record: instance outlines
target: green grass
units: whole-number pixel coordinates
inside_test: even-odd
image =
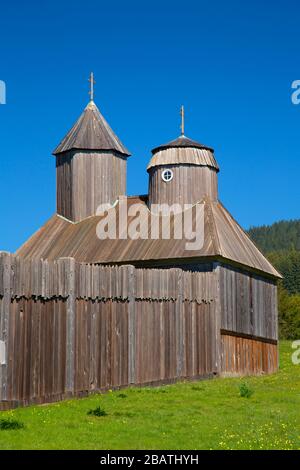
[[[0,449],[300,449],[300,365],[293,365],[291,361],[292,348],[290,342],[281,342],[281,367],[278,373],[270,376],[235,379],[217,379],[198,382],[183,383],[155,388],[130,388],[121,392],[116,391],[44,406],[34,406],[0,413],[0,419],[24,423],[24,428],[15,430],[9,429],[0,429]],[[99,408],[107,412],[105,416],[88,415],[88,411]],[[241,387],[246,390],[243,384],[253,392],[249,398],[241,396]]]

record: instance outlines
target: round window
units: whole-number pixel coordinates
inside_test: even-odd
[[[162,177],[163,181],[168,182],[172,180],[173,178],[173,171],[170,169],[164,169],[162,173]]]

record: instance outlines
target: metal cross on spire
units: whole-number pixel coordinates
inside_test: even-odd
[[[90,84],[90,90],[89,92],[90,96],[90,100],[93,101],[94,99],[94,84],[97,82],[94,80],[94,76],[93,72],[91,72],[89,80]]]
[[[184,136],[184,132],[185,120],[184,110],[184,106],[182,105],[180,110],[181,120],[181,136]]]

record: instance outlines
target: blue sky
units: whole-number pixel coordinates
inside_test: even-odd
[[[148,181],[146,169],[152,148],[179,135],[179,107],[184,103],[186,111],[186,135],[215,148],[215,154],[221,169],[219,177],[220,199],[243,226],[266,224],[283,219],[299,218],[300,130],[300,107],[291,103],[291,82],[300,78],[299,1],[205,1],[197,0],[105,1],[54,0],[50,2],[24,1],[2,2],[0,20],[0,79],[7,83],[7,105],[0,105],[0,152],[1,156],[0,191],[1,218],[0,249],[14,251],[55,212],[55,162],[51,152],[81,113],[88,100],[88,75],[93,69],[96,80],[96,103],[116,133],[133,154],[128,163],[128,194],[146,193]]]

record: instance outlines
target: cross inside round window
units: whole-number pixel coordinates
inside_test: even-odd
[[[170,169],[164,169],[162,173],[162,177],[163,181],[168,182],[172,180],[173,178],[173,171]]]

